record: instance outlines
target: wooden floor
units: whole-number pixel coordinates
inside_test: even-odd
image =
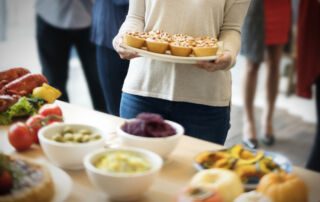
[[[294,165],[300,166],[304,166],[309,154],[312,144],[314,140],[315,132],[315,124],[306,123],[300,118],[289,114],[283,110],[276,110],[274,120],[274,128],[276,135],[276,144],[271,147],[267,147],[261,144],[260,143],[260,148],[267,149],[265,150],[275,151],[285,155],[289,158]],[[226,146],[230,146],[237,143],[241,143],[242,134],[243,114],[243,107],[237,106],[233,106],[231,112],[231,128],[227,137]],[[258,108],[256,110],[257,129],[260,129],[259,123],[262,109]]]

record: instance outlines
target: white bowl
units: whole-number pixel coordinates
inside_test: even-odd
[[[122,128],[125,123],[121,124],[117,129],[117,133],[120,139],[122,144],[125,146],[135,147],[142,148],[152,151],[158,154],[163,158],[167,158],[169,154],[173,151],[179,141],[179,139],[183,136],[184,132],[184,128],[179,124],[171,121],[166,120],[165,122],[169,124],[176,130],[176,134],[166,137],[145,137],[133,135],[128,133],[124,131],[123,130]],[[133,120],[128,120],[127,122],[133,121],[136,119],[131,119]]]
[[[85,157],[84,161],[84,165],[88,176],[93,185],[108,195],[111,200],[122,201],[131,201],[139,199],[148,189],[152,184],[163,164],[163,162],[160,156],[150,151],[142,149],[130,147],[120,147],[118,148],[100,149],[89,154]],[[93,164],[97,159],[109,152],[113,152],[114,151],[129,151],[140,155],[145,158],[151,165],[151,170],[141,173],[132,174],[118,173],[113,173],[96,168]]]
[[[92,151],[103,147],[105,143],[106,134],[101,130],[95,127],[89,125],[81,124],[59,123],[55,123],[44,127],[39,130],[39,138],[40,144],[44,153],[51,162],[57,166],[66,169],[76,170],[79,169],[83,169],[83,160],[86,154]],[[90,142],[86,143],[62,143],[54,141],[49,138],[58,133],[62,131],[66,127],[70,127],[76,130],[83,129],[87,129],[95,133],[100,134],[102,138],[95,141]]]

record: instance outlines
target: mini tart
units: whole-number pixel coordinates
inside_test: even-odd
[[[215,56],[219,48],[217,42],[218,41],[214,38],[208,37],[202,37],[195,40],[195,47],[193,47],[193,52],[196,57]]]
[[[124,37],[124,43],[128,45],[129,46],[136,48],[142,48],[145,44],[145,40],[147,36],[147,34],[143,32],[128,32]]]
[[[42,165],[32,162],[26,159],[15,158],[9,157],[11,158],[10,163],[16,172],[19,173],[17,179],[14,180],[14,186],[10,193],[4,195],[0,195],[0,202],[44,202],[51,201],[54,195],[54,185],[50,174],[47,168]]]
[[[146,40],[146,42],[147,50],[151,52],[159,53],[164,55],[169,48],[169,42],[160,38],[155,37],[151,37]]]
[[[188,57],[192,52],[192,46],[187,42],[172,42],[171,44],[170,42],[170,47],[171,53],[172,55],[177,56]]]

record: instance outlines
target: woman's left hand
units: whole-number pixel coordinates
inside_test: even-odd
[[[213,72],[219,70],[225,70],[231,66],[233,61],[233,59],[232,55],[230,51],[224,51],[222,55],[218,57],[215,61],[200,61],[197,63],[197,67],[204,69],[210,72]]]

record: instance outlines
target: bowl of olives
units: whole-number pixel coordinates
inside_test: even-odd
[[[39,141],[45,155],[52,163],[61,168],[74,170],[77,169],[83,169],[83,159],[86,155],[92,151],[104,147],[105,141],[106,133],[100,129],[96,127],[84,124],[70,123],[57,123],[41,128],[39,132]]]

